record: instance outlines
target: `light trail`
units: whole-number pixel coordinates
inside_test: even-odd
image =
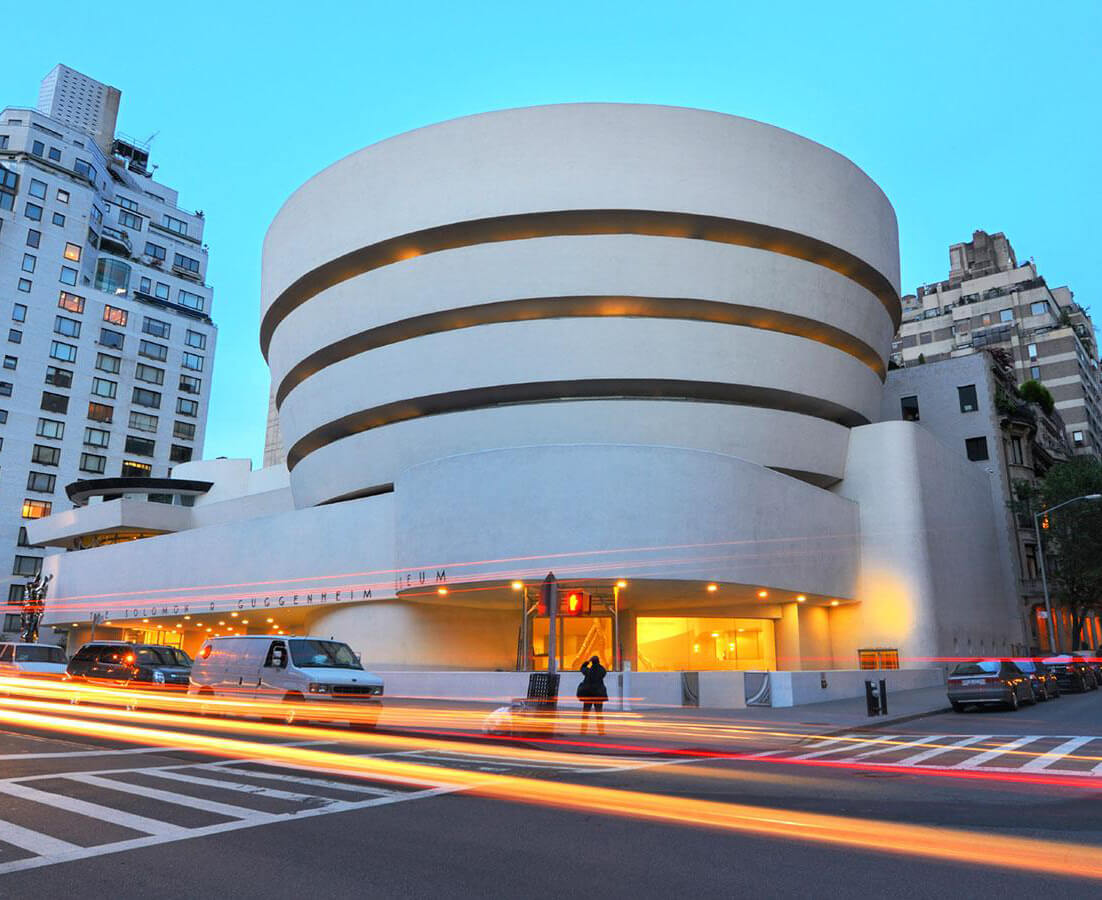
[[[1102,879],[1102,849],[1071,843],[772,808],[558,782],[427,765],[389,758],[353,756],[310,748],[252,742],[239,739],[64,716],[0,707],[0,722],[38,729],[108,738],[117,742],[174,746],[223,757],[258,759],[304,769],[407,784],[460,787],[479,795],[513,803],[532,803],[574,812],[628,817],[669,825],[711,828],[736,833],[846,847],[856,850],[914,856],[954,863],[992,866],[1052,875]]]

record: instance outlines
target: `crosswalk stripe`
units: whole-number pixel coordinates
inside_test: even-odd
[[[1021,771],[1039,771],[1044,769],[1052,763],[1074,752],[1080,747],[1095,739],[1091,737],[1077,737],[1068,740],[1052,748],[1040,756],[1031,760],[1021,767]]]
[[[0,783],[0,792],[10,795],[117,825],[150,835],[172,835],[177,836],[187,834],[190,829],[68,796],[47,792],[9,781]]]
[[[945,734],[935,736],[922,736],[909,741],[901,742],[893,742],[887,746],[878,747],[878,748],[860,753],[851,758],[857,760],[863,759],[880,754],[895,751],[900,751],[916,745],[926,745],[945,738]]]
[[[219,771],[232,772],[239,776],[289,782],[312,786],[346,791],[354,793],[362,793],[386,796],[401,792],[371,786],[304,777],[286,775],[241,768],[229,763],[221,763],[216,766]]]
[[[1023,736],[985,752],[979,753],[965,760],[953,767],[960,769],[971,769],[1021,747],[1038,739],[1043,736]]]
[[[298,802],[321,801],[327,803],[333,802],[330,798],[322,797],[316,794],[306,794],[211,778],[207,778],[184,772],[160,769],[134,770],[153,777],[245,793],[255,796]]]
[[[969,736],[961,740],[948,744],[928,749],[899,761],[895,765],[902,766],[911,766],[919,764],[932,757],[958,749],[968,747],[990,737],[985,735]]]
[[[66,779],[102,788],[140,796],[170,804],[192,808],[215,814],[238,819],[269,816],[274,820],[283,816],[271,814],[244,807],[227,804],[109,778],[79,773],[69,773],[64,776]]]
[[[79,846],[11,823],[0,821],[0,840],[41,856],[50,855],[78,850]]]
[[[863,747],[867,747],[872,743],[879,745],[886,739],[892,739],[893,736],[885,736],[878,738],[871,738],[855,734],[850,734],[822,742],[817,744],[818,750],[790,757],[794,760],[802,760],[809,759],[848,749],[857,749]],[[848,746],[831,746],[827,749],[823,749],[828,745],[844,744]]]

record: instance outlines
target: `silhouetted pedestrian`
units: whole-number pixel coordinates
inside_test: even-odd
[[[577,689],[577,698],[583,702],[583,713],[581,733],[586,734],[588,729],[590,711],[595,709],[597,730],[598,734],[604,735],[603,704],[608,700],[608,696],[604,681],[607,671],[601,664],[598,656],[594,655],[579,668],[583,678]]]

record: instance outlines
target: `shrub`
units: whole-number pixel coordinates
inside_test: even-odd
[[[1047,415],[1054,411],[1054,400],[1050,391],[1041,383],[1035,380],[1028,380],[1021,385],[1019,391],[1022,398],[1031,403],[1035,403],[1041,407]]]

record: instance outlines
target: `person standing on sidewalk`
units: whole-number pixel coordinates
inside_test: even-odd
[[[608,696],[604,681],[607,671],[601,664],[598,656],[594,655],[580,667],[580,671],[583,676],[583,681],[579,684],[576,694],[577,698],[583,702],[583,712],[581,734],[588,732],[590,710],[595,710],[597,732],[600,736],[605,734],[603,715],[603,704],[608,700]]]

